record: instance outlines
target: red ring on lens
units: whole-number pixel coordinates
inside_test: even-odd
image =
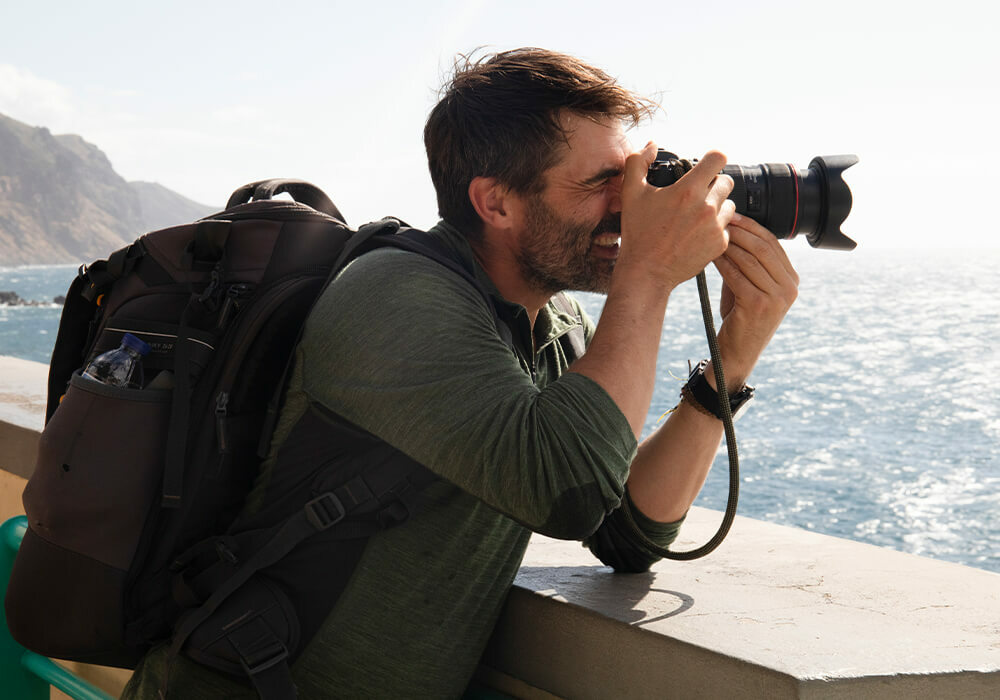
[[[796,237],[796,229],[799,210],[799,188],[797,171],[794,166],[790,164],[786,164],[789,168],[792,175],[792,180],[794,184],[795,196],[795,212],[793,220],[793,224],[789,236],[790,239]]]

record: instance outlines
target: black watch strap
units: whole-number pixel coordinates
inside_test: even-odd
[[[722,414],[717,393],[708,382],[705,376],[705,370],[709,361],[703,359],[692,371],[687,382],[682,389],[681,394],[682,399],[686,400],[701,412],[715,417],[722,421]],[[744,384],[739,390],[729,396],[731,412],[734,420],[744,413],[754,396],[754,388]]]

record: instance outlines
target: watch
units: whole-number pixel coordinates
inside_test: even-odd
[[[682,389],[681,394],[682,399],[686,399],[699,411],[723,420],[717,393],[708,382],[705,376],[705,370],[709,361],[703,359],[690,373],[688,381]],[[739,390],[729,396],[731,414],[734,421],[744,413],[752,401],[755,393],[754,388],[744,384]]]

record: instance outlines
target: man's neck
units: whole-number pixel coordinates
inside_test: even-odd
[[[478,262],[490,278],[502,296],[508,301],[519,304],[524,307],[533,328],[540,309],[551,299],[552,293],[541,291],[529,284],[521,275],[519,262],[511,249],[490,245],[484,239],[472,244],[472,250]]]

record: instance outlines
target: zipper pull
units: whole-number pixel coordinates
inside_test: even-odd
[[[237,283],[229,286],[226,290],[225,298],[223,300],[222,306],[218,314],[217,328],[222,329],[239,310],[242,304],[242,301],[252,295],[254,288],[253,284],[243,283]]]
[[[228,442],[227,419],[229,396],[227,391],[221,391],[217,397],[215,411],[217,427],[217,433],[218,449],[221,454],[228,454]]]
[[[217,296],[221,290],[222,282],[222,274],[221,263],[217,263],[213,268],[210,274],[210,280],[202,292],[198,297],[198,301],[206,305],[211,311],[218,307],[218,301]]]

